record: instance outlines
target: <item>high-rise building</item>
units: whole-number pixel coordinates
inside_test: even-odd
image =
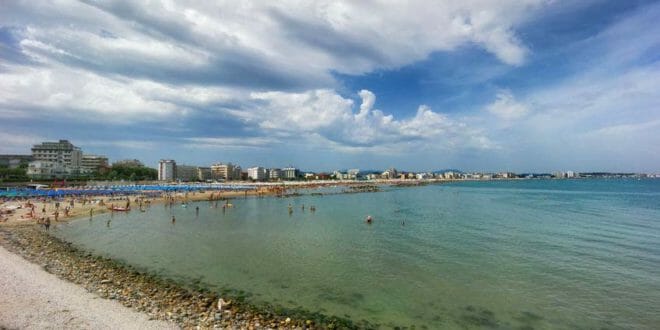
[[[248,179],[253,180],[259,181],[263,181],[267,179],[267,175],[266,177],[267,172],[265,168],[261,167],[253,167],[247,169]]]
[[[40,144],[35,145],[31,148],[32,156],[35,161],[44,161],[56,163],[58,165],[76,171],[80,169],[82,158],[82,152],[80,148],[75,146],[67,140],[60,140],[57,142],[43,142]]]
[[[176,162],[173,160],[168,160],[162,159],[159,161],[158,172],[158,181],[174,181],[176,177]]]

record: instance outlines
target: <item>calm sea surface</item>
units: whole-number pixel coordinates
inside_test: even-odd
[[[233,289],[246,291],[254,302],[265,302],[368,321],[385,327],[414,325],[418,328],[579,328],[659,328],[660,317],[660,180],[527,180],[521,181],[467,182],[408,188],[385,187],[383,192],[283,198],[240,198],[231,201],[234,207],[223,212],[221,208],[211,208],[209,202],[190,203],[189,207],[154,205],[146,213],[107,214],[58,226],[57,235],[79,246],[177,280],[200,281],[211,289]],[[376,220],[370,225],[364,223],[367,214]],[[171,215],[176,216],[176,225],[171,225]],[[316,205],[316,212],[309,212],[310,205]],[[294,207],[289,215],[288,204]]]

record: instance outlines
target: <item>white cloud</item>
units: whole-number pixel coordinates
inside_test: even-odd
[[[412,148],[448,149],[465,148],[489,149],[497,147],[482,132],[434,111],[424,105],[420,106],[414,117],[399,119],[373,108],[376,96],[366,89],[359,92],[362,102],[356,114],[354,110],[354,101],[344,98],[331,90],[315,90],[302,93],[273,92],[252,94],[252,99],[258,102],[259,106],[243,114],[243,118],[259,127],[268,134],[284,137],[304,138],[330,144],[341,150],[353,149],[379,151]]]
[[[160,2],[137,2],[119,1],[78,3],[73,1],[47,2],[18,1],[5,4],[0,18],[5,25],[21,27],[15,30],[23,53],[37,61],[48,64],[53,62],[116,74],[164,79],[207,80],[224,84],[271,84],[271,89],[287,80],[298,80],[308,88],[320,83],[330,86],[334,80],[331,73],[362,74],[375,70],[396,68],[422,60],[434,52],[450,51],[467,44],[474,44],[483,48],[506,64],[521,65],[529,52],[516,35],[515,28],[544,4],[546,0],[505,0],[496,2],[484,1],[379,1],[371,2],[349,1],[226,2],[202,3],[194,1]],[[235,77],[239,74],[255,74],[269,71],[263,78]]]
[[[526,115],[529,111],[528,106],[515,100],[515,98],[510,90],[500,90],[496,96],[496,100],[492,103],[486,107],[487,110],[503,119],[507,120],[511,120],[520,118]]]
[[[35,112],[59,116],[71,116],[90,121],[124,122],[138,119],[146,121],[153,120],[161,120],[175,115],[182,116],[190,110],[186,105],[201,105],[229,100],[240,93],[226,89],[214,87],[174,86],[147,80],[105,77],[92,72],[58,65],[49,67],[9,66],[0,79],[0,115],[16,117],[17,108],[24,112]]]

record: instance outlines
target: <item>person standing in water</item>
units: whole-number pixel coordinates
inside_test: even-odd
[[[175,224],[176,220],[174,215],[173,214],[171,221],[172,224]]]
[[[51,224],[50,217],[47,217],[44,223],[44,226],[47,231],[48,231]]]
[[[199,214],[199,206],[196,206],[196,216],[200,215]]]

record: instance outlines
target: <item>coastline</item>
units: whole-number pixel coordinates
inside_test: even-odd
[[[118,261],[93,255],[77,248],[70,243],[60,240],[34,225],[28,224],[8,227],[0,225],[0,245],[8,251],[36,265],[40,265],[43,270],[72,283],[99,297],[115,301],[135,311],[143,313],[151,319],[171,322],[182,328],[220,328],[265,329],[273,328],[288,329],[340,329],[374,328],[369,323],[357,324],[348,319],[302,310],[288,309],[268,304],[256,306],[249,303],[242,292],[213,292],[199,286],[187,285],[136,269]],[[219,310],[217,306],[220,298],[231,303]],[[25,313],[38,313],[38,310],[26,310]]]
[[[130,309],[146,315],[149,319],[169,322],[183,328],[298,329],[344,329],[375,328],[364,320],[356,324],[350,319],[297,309],[289,309],[269,304],[254,305],[248,302],[243,292],[227,290],[223,292],[212,292],[200,286],[179,283],[139,270],[115,260],[90,254],[50,234],[35,219],[24,217],[29,208],[13,213],[6,223],[0,223],[0,246],[12,253],[35,265],[40,265],[42,270],[69,282],[104,300],[113,300]],[[213,193],[213,199],[228,199],[249,196],[265,196],[288,197],[277,189],[256,189],[246,192],[199,192],[187,194],[181,193],[174,196],[162,196],[150,199],[152,204],[186,201],[210,201]],[[66,222],[86,218],[92,208],[94,215],[110,212],[107,207],[112,201],[107,197],[96,197],[104,200],[105,205],[76,203],[67,216],[63,216],[58,222]],[[219,311],[217,302],[221,299],[232,302]],[[295,186],[292,190],[319,187],[318,185]],[[51,201],[34,203],[39,207],[51,206]],[[39,313],[35,309],[24,313]],[[136,196],[123,196],[130,199]],[[356,191],[347,191],[343,193],[353,193]]]
[[[115,301],[100,298],[96,295],[73,283],[59,278],[41,269],[39,265],[32,263],[18,255],[8,251],[0,244],[0,304],[0,329],[106,329],[115,328],[119,325],[125,329],[179,329],[177,325],[171,322],[151,319],[143,313],[129,309]]]

